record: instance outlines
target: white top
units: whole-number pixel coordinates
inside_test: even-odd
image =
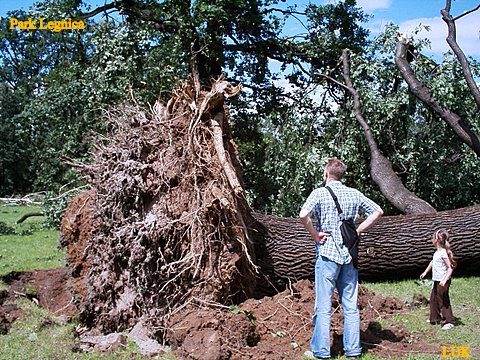
[[[444,260],[444,259],[448,259],[448,255],[447,254],[446,249],[442,248],[441,249],[437,249],[433,256],[432,271],[432,280],[435,281],[442,281],[444,278],[447,272],[448,268]]]

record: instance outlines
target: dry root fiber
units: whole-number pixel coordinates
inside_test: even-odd
[[[243,192],[236,151],[228,126],[228,113],[223,100],[239,91],[221,79],[214,83],[210,92],[195,93],[192,85],[188,83],[174,93],[166,107],[157,103],[148,111],[136,105],[118,107],[107,114],[110,130],[108,138],[96,144],[91,165],[82,166],[82,171],[92,188],[91,192],[78,196],[70,205],[61,224],[63,244],[67,246],[67,258],[72,277],[72,285],[83,321],[106,332],[131,326],[140,318],[147,319],[157,336],[163,333],[169,317],[182,307],[193,302],[238,302],[250,296],[255,286],[255,268],[252,247],[245,220],[250,214]]]

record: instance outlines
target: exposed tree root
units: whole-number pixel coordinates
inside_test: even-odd
[[[194,299],[209,302],[227,304],[249,298],[255,287],[255,259],[245,219],[250,216],[243,190],[241,178],[235,166],[238,162],[236,150],[232,145],[223,99],[237,93],[240,87],[235,88],[226,81],[217,80],[209,93],[202,92],[195,100],[193,85],[187,82],[182,89],[176,90],[166,107],[158,103],[148,111],[136,105],[112,109],[107,114],[110,130],[109,138],[96,144],[92,164],[81,168],[93,189],[84,201],[89,201],[91,228],[85,236],[82,255],[76,249],[81,229],[79,210],[86,204],[71,204],[62,222],[63,243],[67,245],[69,265],[75,289],[75,278],[82,276],[84,280],[77,283],[76,299],[84,321],[105,331],[111,331],[131,326],[141,318],[147,319],[153,328],[163,332],[169,316],[175,309]]]

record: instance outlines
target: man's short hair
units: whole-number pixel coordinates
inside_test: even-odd
[[[327,161],[326,170],[330,177],[337,180],[341,180],[343,177],[347,169],[347,166],[341,161],[336,158],[332,158]]]

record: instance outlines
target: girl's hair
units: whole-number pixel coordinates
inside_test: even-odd
[[[458,263],[454,260],[452,251],[451,250],[450,245],[448,241],[450,236],[447,230],[442,229],[438,229],[434,234],[433,237],[437,245],[445,249],[446,249],[447,254],[451,264],[452,269],[455,269]]]

